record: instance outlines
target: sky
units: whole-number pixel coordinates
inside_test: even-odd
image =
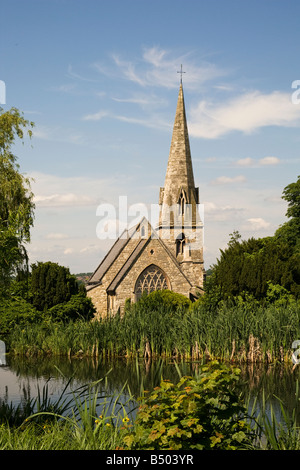
[[[286,219],[287,204],[282,198],[283,188],[296,181],[300,171],[300,94],[299,29],[300,1],[294,0],[130,0],[0,0],[0,105],[5,111],[15,107],[24,113],[24,117],[35,123],[33,138],[15,146],[21,173],[32,178],[32,190],[35,196],[35,219],[28,250],[30,262],[52,261],[68,267],[72,273],[93,272],[122,229],[145,215],[152,221],[152,208],[158,204],[159,190],[164,184],[180,82],[180,67],[184,72],[182,77],[194,174],[204,212],[204,258],[206,270],[215,263],[234,231],[239,231],[243,239],[271,236]],[[121,211],[120,206],[127,208],[126,215]]]

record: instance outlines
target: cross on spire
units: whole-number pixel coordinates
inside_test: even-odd
[[[181,83],[182,85],[182,74],[187,72],[183,72],[182,67],[182,63],[181,65],[181,70],[176,72],[181,74],[180,84]]]

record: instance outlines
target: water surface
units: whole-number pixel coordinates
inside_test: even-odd
[[[107,395],[114,396],[120,392],[125,402],[131,393],[135,398],[140,397],[142,388],[150,391],[159,384],[162,377],[176,382],[179,378],[179,373],[183,375],[194,375],[200,372],[201,362],[184,362],[175,364],[172,360],[147,362],[123,359],[111,361],[107,360],[84,358],[69,359],[64,357],[36,358],[7,357],[5,365],[0,366],[0,403],[4,401],[16,406],[36,397],[46,384],[49,396],[53,401],[57,401],[66,386],[65,394],[75,391],[80,387],[102,379],[103,389]],[[274,365],[264,365],[240,366],[242,389],[246,396],[249,392],[252,402],[256,398],[258,403],[262,401],[263,393],[268,402],[279,409],[279,399],[283,402],[290,412],[299,405],[296,395],[297,382],[300,377],[300,366],[292,372],[292,367],[280,364]]]

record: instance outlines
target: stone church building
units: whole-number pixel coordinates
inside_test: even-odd
[[[184,295],[194,301],[203,291],[204,270],[203,253],[203,224],[199,212],[199,189],[195,186],[186,116],[183,89],[181,80],[179,92],[173,131],[165,179],[164,187],[160,188],[159,199],[160,212],[157,227],[153,228],[145,217],[135,226],[123,232],[113,245],[90,278],[87,285],[87,294],[92,300],[97,311],[96,316],[101,317],[115,314],[118,310],[122,311],[126,300],[137,301],[144,292],[149,293],[156,290],[167,289]]]

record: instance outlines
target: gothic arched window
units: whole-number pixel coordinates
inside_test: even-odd
[[[179,254],[184,254],[184,247],[186,243],[186,241],[184,233],[181,233],[181,234],[177,236],[176,241],[176,256],[181,255]]]
[[[180,196],[178,201],[179,207],[179,215],[184,215],[185,205],[185,196],[183,192],[184,191],[181,191]]]
[[[136,283],[135,288],[135,293],[137,301],[142,295],[145,291],[148,294],[154,291],[167,289],[169,288],[168,284],[168,280],[163,272],[157,265],[151,265],[145,269],[139,276]]]

